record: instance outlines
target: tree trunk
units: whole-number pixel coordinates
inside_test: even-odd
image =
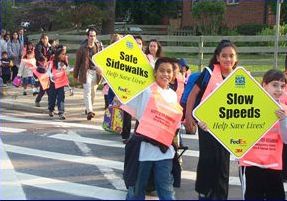
[[[110,34],[114,33],[114,28],[115,16],[115,12],[116,0],[105,0],[105,2],[107,10],[107,18],[103,20],[102,27],[102,34]]]

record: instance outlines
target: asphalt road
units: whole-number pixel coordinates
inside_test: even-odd
[[[67,122],[62,122],[58,120],[48,118],[46,114],[42,114],[22,112],[12,112],[1,108],[0,119],[1,128],[0,126],[1,137],[0,141],[1,163],[1,189],[0,196],[1,200],[6,199],[31,199],[44,200],[63,199],[68,200],[81,199],[125,199],[126,191],[122,178],[124,157],[124,146],[119,135],[105,132],[100,126],[93,123],[87,124]],[[193,135],[183,135],[184,144],[188,145],[191,148],[183,155],[183,170],[181,187],[175,189],[177,199],[197,199],[197,194],[194,190],[197,163],[198,159],[198,143],[197,136]],[[241,189],[238,174],[238,168],[233,156],[231,161],[229,199],[241,199]],[[148,199],[157,199],[157,196],[149,196]]]

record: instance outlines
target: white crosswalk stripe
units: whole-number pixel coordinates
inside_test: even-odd
[[[26,197],[20,182],[19,181],[16,176],[14,168],[4,148],[2,140],[0,138],[0,153],[1,157],[0,164],[1,175],[0,184],[1,185],[0,190],[0,200],[24,200],[27,198]]]
[[[27,130],[25,129],[14,128],[6,127],[0,127],[0,132],[15,133],[19,133],[24,132]]]
[[[74,183],[61,180],[42,177],[17,172],[17,176],[22,184],[32,186],[49,190],[71,194],[84,197],[101,199],[106,200],[124,200],[126,195],[126,191],[122,191],[105,188],[100,187],[81,184]]]

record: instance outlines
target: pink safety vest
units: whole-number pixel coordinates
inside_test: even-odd
[[[143,115],[139,122],[139,125],[137,129],[137,132],[167,146],[171,145],[177,129],[181,120],[182,114],[182,110],[181,106],[177,103],[169,103],[165,101],[158,91],[159,85],[155,84],[151,86],[152,93],[145,110]]]
[[[67,74],[65,70],[66,69],[61,68],[60,70],[57,70],[55,66],[53,64],[52,73],[55,85],[56,90],[57,89],[61,87],[63,87],[69,85],[69,82]]]
[[[217,87],[223,80],[221,72],[220,65],[218,64],[214,64],[214,68],[212,72],[211,76],[205,91],[202,97],[201,101],[202,101]]]
[[[281,136],[281,134],[280,125],[278,121],[264,136],[264,137],[259,140],[239,161],[241,166],[256,166],[256,167],[272,169],[277,170],[282,170],[282,160],[283,142]],[[286,107],[282,103],[281,105],[284,109],[286,112]]]
[[[177,83],[177,87],[176,91],[177,97],[177,101],[180,102],[184,89],[184,79],[182,75],[177,75],[176,77]]]

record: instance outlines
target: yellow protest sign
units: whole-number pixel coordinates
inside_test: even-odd
[[[215,90],[202,102],[197,106],[193,112],[193,116],[198,120],[206,123],[210,132],[230,153],[234,154],[235,157],[240,158],[258,141],[277,122],[278,118],[275,114],[275,111],[281,107],[272,99],[272,98],[243,67],[237,67],[224,81],[219,87]]]
[[[103,75],[106,80],[120,101],[124,104],[128,102],[149,86],[154,82],[154,76],[153,69],[145,55],[140,48],[134,39],[132,35],[128,35],[96,54],[92,58],[93,62],[102,69]]]

